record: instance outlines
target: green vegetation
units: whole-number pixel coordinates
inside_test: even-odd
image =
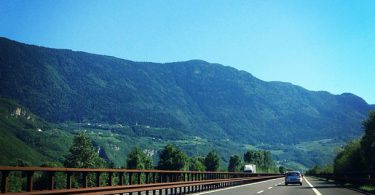
[[[280,166],[279,169],[279,173],[281,173],[282,174],[286,172],[286,168],[282,166]]]
[[[204,160],[204,164],[206,168],[206,171],[217,171],[219,169],[220,165],[220,158],[217,153],[216,151],[210,151],[207,155]]]
[[[365,131],[365,135],[363,137],[361,141],[360,146],[363,152],[363,157],[369,171],[375,171],[375,122],[375,110],[371,112],[370,113],[368,119],[364,121],[363,126]]]
[[[27,109],[11,100],[0,98],[0,165],[9,165],[18,160],[28,161],[30,165],[40,165],[47,161],[51,161],[62,162],[64,157],[67,153],[69,149],[65,146],[71,144],[73,136],[69,133],[58,129],[33,114]]]
[[[238,155],[235,155],[231,156],[229,161],[228,170],[230,172],[239,172],[243,170],[241,170],[242,166],[242,163],[240,157]]]
[[[70,148],[69,150],[69,154],[65,157],[64,165],[65,167],[76,168],[100,168],[104,166],[104,160],[100,158],[98,152],[96,152],[89,137],[85,134],[83,133],[79,133],[74,139],[73,144]]]
[[[269,151],[253,150],[248,150],[244,155],[244,159],[245,163],[248,163],[257,165],[257,169],[259,170],[263,170],[263,172],[276,172],[276,165],[272,158],[271,154]]]
[[[249,149],[258,149],[271,151],[278,163],[288,167],[293,166],[303,168],[318,164],[325,164],[334,158],[334,151],[327,149],[333,146],[337,146],[360,135],[359,123],[374,106],[369,105],[360,98],[352,94],[333,95],[326,92],[313,92],[287,83],[262,81],[245,72],[229,67],[197,60],[164,64],[128,61],[112,57],[65,50],[59,50],[23,44],[0,37],[0,97],[8,100],[2,99],[4,111],[0,118],[0,163],[4,165],[20,157],[37,166],[47,161],[63,162],[63,158],[68,152],[67,145],[71,145],[75,133],[86,130],[95,147],[100,148],[100,156],[118,167],[125,165],[125,157],[134,146],[156,153],[168,143],[172,143],[191,156],[204,156],[211,150],[216,150],[221,158],[221,168],[228,166],[228,156],[241,154]],[[16,109],[11,106],[19,106],[27,114],[17,117],[11,114]],[[153,162],[157,162],[159,156],[151,155]],[[319,142],[328,138],[332,140],[328,143]],[[32,112],[42,118],[36,117]]]
[[[356,172],[364,170],[366,166],[361,149],[360,142],[360,140],[354,140],[350,142],[344,147],[344,148],[336,157],[334,161],[334,171],[337,173]]]
[[[359,188],[360,190],[374,194],[375,194],[375,185],[361,185],[363,186],[359,186]]]
[[[189,170],[192,171],[205,171],[206,169],[203,163],[204,161],[204,159],[203,158],[195,157],[191,157],[189,160]]]
[[[151,159],[145,152],[141,151],[142,150],[138,148],[134,148],[128,155],[126,163],[126,168],[129,169],[136,169],[145,170],[143,169],[149,170],[153,168]]]
[[[307,175],[322,174],[330,174],[334,172],[334,168],[333,165],[329,164],[330,165],[319,166],[315,166],[307,171],[306,172]]]
[[[369,113],[368,119],[363,122],[363,126],[365,133],[361,140],[355,140],[346,145],[344,149],[336,156],[334,164],[334,172],[336,173],[357,172],[374,171],[375,156],[374,153],[375,145],[374,147],[375,141],[375,110]]]
[[[186,170],[187,166],[188,166],[187,162],[188,156],[178,148],[175,146],[171,144],[167,144],[161,152],[160,150],[159,157],[159,162],[157,168],[161,170]]]
[[[361,139],[357,139],[353,140],[346,145],[337,155],[334,160],[334,164],[323,167],[315,166],[306,173],[312,174],[329,173],[345,173],[366,172],[370,172],[374,171],[374,167],[375,157],[374,153],[375,137],[375,110],[372,111],[371,110],[368,117],[363,123],[363,127],[365,131],[364,135]]]

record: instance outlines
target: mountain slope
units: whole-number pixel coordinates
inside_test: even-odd
[[[298,143],[302,141],[317,140],[326,138],[349,139],[361,134],[360,124],[371,108],[364,100],[352,94],[332,95],[326,92],[313,92],[291,84],[279,82],[264,82],[243,71],[239,71],[233,68],[197,60],[163,64],[128,61],[112,57],[65,50],[52,49],[24,44],[0,38],[0,96],[15,100],[28,108],[39,116],[51,122],[100,122],[130,124],[141,124],[156,127],[168,127],[185,134],[213,139],[229,139],[237,142],[254,144],[262,142],[267,143]]]
[[[11,100],[0,98],[0,165],[8,165],[14,163],[19,159],[35,165],[39,165],[47,161],[62,161],[68,149],[66,145],[72,143],[72,136],[62,131],[56,130],[43,120],[33,114],[28,110]]]

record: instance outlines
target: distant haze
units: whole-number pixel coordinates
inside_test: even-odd
[[[201,1],[197,0],[175,1],[171,0],[139,1],[35,1],[1,0],[0,5],[0,36],[27,43],[56,48],[66,48],[113,56],[136,61],[169,62],[199,59],[231,66],[248,72],[261,79],[268,81],[275,80],[289,82],[299,85],[311,90],[326,90],[337,95],[348,91],[364,98],[369,103],[375,104],[375,94],[373,89],[375,68],[375,11],[374,13],[375,1],[328,1],[324,0],[304,1],[227,1],[213,0]]]

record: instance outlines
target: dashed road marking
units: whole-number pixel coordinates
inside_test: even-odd
[[[258,193],[259,194],[265,192],[262,190],[256,193]]]
[[[268,189],[272,189],[274,187],[268,187]]]
[[[230,187],[221,189],[215,190],[204,192],[193,194],[196,195],[200,195],[212,193],[220,191],[228,190],[236,188],[249,186],[253,185],[267,182],[277,180],[281,178],[275,178],[277,179],[273,179],[259,182],[247,184],[243,185]]]
[[[321,193],[315,188],[314,187],[306,178],[304,178],[306,182],[312,189],[316,195],[321,195]]]

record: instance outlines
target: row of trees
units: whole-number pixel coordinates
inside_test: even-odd
[[[375,171],[375,110],[370,112],[368,118],[363,122],[364,136],[360,139],[354,140],[346,145],[343,151],[339,153],[336,157],[334,161],[334,173],[341,173],[363,171]]]
[[[271,152],[269,151],[257,150],[250,150],[243,154],[243,163],[241,159],[238,155],[234,155],[230,157],[228,168],[228,171],[232,172],[236,172],[242,170],[244,166],[244,164],[253,164],[257,165],[257,167],[258,171],[267,172],[276,172],[276,164],[272,158]],[[283,171],[283,168],[280,170]]]
[[[203,171],[217,171],[220,167],[220,158],[216,151],[210,151],[205,158],[197,157],[190,157],[177,147],[171,144],[167,144],[159,153],[159,162],[155,168],[162,170],[180,170]],[[65,167],[84,168],[101,168],[111,166],[105,160],[101,158],[93,146],[92,142],[86,134],[81,133],[74,137],[73,145],[70,147],[69,153],[65,158],[64,165]],[[129,169],[154,169],[151,157],[139,148],[135,148],[128,154],[125,167]]]
[[[151,156],[147,154],[139,148],[135,148],[128,154],[125,167],[129,169],[147,169],[174,170],[206,171],[218,171],[220,168],[220,157],[216,151],[211,151],[204,157],[190,157],[177,147],[171,144],[167,144],[158,154],[159,160],[156,166],[154,168]],[[85,134],[80,132],[75,138],[67,156],[65,157],[64,166],[66,167],[83,168],[98,168],[111,166],[101,158],[94,148],[91,139]],[[238,155],[231,156],[229,160],[228,171],[233,172],[237,172],[243,169],[244,164],[256,164],[259,169],[265,172],[271,172],[276,170],[276,166],[269,151],[248,150],[243,156],[243,162]]]
[[[363,123],[364,134],[362,138],[354,140],[350,142],[344,147],[342,151],[338,153],[334,160],[333,165],[327,165],[322,167],[316,166],[309,170],[307,173],[313,174],[322,173],[339,173],[362,172],[371,172],[375,171],[375,110],[370,112],[368,117]]]
[[[159,153],[159,160],[156,166],[154,168],[151,156],[147,154],[139,148],[135,148],[128,154],[125,167],[129,169],[149,169],[172,170],[208,171],[218,171],[220,168],[220,158],[216,151],[211,151],[204,157],[190,157],[177,147],[171,144],[167,144]],[[102,158],[100,157],[91,140],[85,133],[80,133],[74,137],[73,145],[70,147],[68,155],[66,155],[63,163],[48,162],[42,165],[45,167],[60,167],[62,166],[72,168],[114,168],[113,163],[107,162]],[[230,157],[228,168],[228,171],[233,172],[237,172],[241,171],[246,163],[256,164],[259,170],[263,172],[275,172],[276,168],[275,164],[271,157],[271,153],[267,151],[248,150],[243,156],[243,162],[237,154]],[[34,176],[34,184],[35,189],[46,189],[48,186],[48,181],[49,175],[46,173],[36,173]],[[9,190],[12,192],[17,192],[24,188],[25,183],[20,178],[24,177],[19,173],[11,175],[11,186]],[[56,172],[56,189],[60,189],[64,188],[64,175]],[[89,186],[94,186],[95,182],[95,176],[89,173],[88,178]],[[19,166],[29,166],[30,164],[19,159],[14,165]],[[79,186],[78,177],[73,174],[72,185],[75,187]],[[101,176],[105,177],[105,173]]]
[[[180,170],[203,171],[217,171],[220,166],[220,159],[217,153],[214,151],[209,152],[206,157],[202,158],[197,157],[193,157],[189,158],[184,152],[175,146],[171,144],[167,144],[159,153],[159,162],[155,168],[161,170]],[[151,157],[146,154],[138,148],[134,148],[129,154],[126,163],[126,168],[131,169],[153,169]]]

